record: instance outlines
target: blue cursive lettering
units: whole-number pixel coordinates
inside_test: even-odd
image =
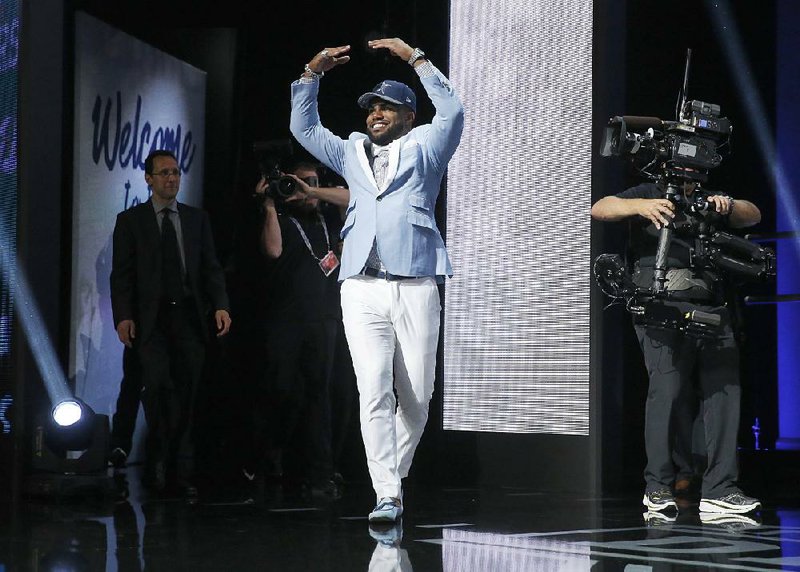
[[[196,148],[191,130],[183,131],[183,127],[179,124],[174,127],[166,126],[152,127],[150,122],[142,119],[142,96],[137,94],[135,111],[132,120],[122,121],[122,94],[118,90],[114,102],[109,96],[104,103],[102,97],[98,94],[95,100],[92,112],[93,133],[92,158],[95,164],[103,162],[108,170],[112,171],[118,165],[122,168],[128,167],[143,170],[145,156],[154,150],[163,149],[173,152],[178,160],[180,170],[186,174],[190,170],[195,156]],[[115,108],[113,126],[111,122],[112,108]]]

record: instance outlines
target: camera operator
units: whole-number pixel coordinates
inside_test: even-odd
[[[701,402],[708,461],[702,480],[700,514],[741,514],[757,509],[761,502],[743,494],[736,484],[738,473],[736,450],[740,405],[739,358],[729,310],[725,304],[727,284],[723,276],[711,271],[691,267],[690,252],[697,229],[692,229],[686,210],[702,213],[697,218],[712,220],[715,227],[746,227],[760,222],[760,211],[753,203],[724,195],[708,193],[691,180],[692,173],[687,172],[675,202],[664,198],[664,192],[655,183],[644,183],[613,196],[604,197],[593,205],[591,212],[593,219],[604,221],[631,220],[631,252],[633,259],[633,280],[638,288],[649,288],[653,283],[660,228],[672,224],[675,228],[667,259],[667,299],[658,304],[682,315],[694,309],[719,316],[722,321],[714,338],[695,337],[678,330],[660,327],[638,317],[633,321],[649,376],[645,421],[645,443],[647,463],[644,473],[646,486],[643,503],[650,512],[677,508],[672,488],[677,478],[685,478],[690,470],[693,384],[696,375]]]
[[[267,403],[257,412],[255,472],[278,478],[286,468],[288,483],[310,485],[312,493],[335,496],[338,490],[332,481],[330,379],[339,317],[337,276],[339,263],[337,254],[338,228],[324,219],[319,208],[319,200],[312,196],[319,183],[317,165],[298,161],[291,171],[280,180],[264,177],[256,185],[256,193],[263,198],[263,223],[260,241],[262,251],[268,260],[267,277],[265,332],[267,366],[260,393]],[[286,177],[293,179],[293,193],[286,197],[277,191],[277,184],[286,184]],[[283,461],[299,463],[295,473]],[[337,194],[346,194],[346,189],[337,189]]]

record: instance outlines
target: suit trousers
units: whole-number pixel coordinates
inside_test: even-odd
[[[392,281],[359,275],[345,280],[341,288],[343,322],[357,380],[361,428],[370,476],[378,499],[385,497],[402,497],[401,479],[407,476],[416,449],[428,418],[428,405],[433,392],[441,308],[436,279],[429,277]]]
[[[110,450],[121,448],[129,457],[132,451],[136,420],[138,415],[142,385],[141,367],[135,350],[124,346],[123,353],[123,375],[113,417]]]
[[[686,454],[691,442],[692,414],[687,412],[693,405],[686,401],[697,399],[692,388],[696,382],[700,395],[700,411],[704,425],[708,464],[703,476],[701,493],[704,499],[719,497],[736,490],[736,481],[738,477],[737,442],[740,407],[739,354],[726,308],[714,308],[679,302],[674,304],[683,311],[697,309],[722,315],[722,331],[719,337],[712,339],[699,339],[675,330],[660,329],[642,325],[635,326],[649,376],[649,384],[645,416],[645,443],[647,458],[645,473],[646,488],[648,492],[672,486],[677,474],[675,453]],[[678,470],[682,471],[684,463],[679,462]]]
[[[186,303],[174,306],[161,305],[154,330],[148,338],[136,348],[139,356],[143,381],[142,403],[148,428],[146,440],[146,473],[163,471],[167,481],[178,482],[194,477],[194,452],[192,436],[196,395],[204,364],[205,350],[200,321],[193,303]]]

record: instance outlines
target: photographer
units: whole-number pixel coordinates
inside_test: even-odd
[[[746,227],[760,222],[760,210],[750,202],[704,191],[693,180],[689,169],[684,169],[685,177],[673,202],[665,198],[663,190],[653,183],[640,184],[614,196],[605,197],[594,204],[590,213],[594,219],[604,221],[631,220],[631,248],[633,259],[633,282],[641,289],[653,284],[660,228],[673,224],[674,232],[667,255],[666,300],[655,302],[662,309],[682,315],[695,309],[720,317],[720,324],[713,338],[694,337],[677,329],[664,328],[637,317],[635,327],[649,376],[645,421],[645,443],[647,458],[643,503],[650,512],[677,508],[672,488],[677,478],[685,478],[690,469],[691,415],[694,379],[698,385],[708,458],[708,464],[702,479],[700,515],[747,513],[760,507],[760,501],[743,494],[736,484],[738,473],[736,449],[740,404],[739,353],[725,300],[730,284],[722,274],[692,267],[690,256],[697,230],[692,220],[712,221],[715,227]],[[680,466],[677,475],[675,461]]]
[[[338,491],[332,482],[330,388],[330,380],[339,315],[338,302],[338,228],[334,221],[326,221],[319,209],[318,199],[312,196],[319,183],[316,164],[297,162],[287,176],[262,178],[256,186],[257,195],[263,197],[263,223],[260,240],[261,250],[269,261],[266,268],[267,278],[265,332],[267,367],[259,394],[267,402],[257,411],[256,450],[259,457],[252,469],[269,477],[280,478],[285,467],[290,482],[309,484],[313,493],[333,496]],[[282,466],[284,461],[295,461],[296,468]]]

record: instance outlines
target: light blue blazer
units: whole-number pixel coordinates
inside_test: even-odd
[[[352,133],[346,141],[322,126],[318,113],[317,96],[320,82],[303,83],[296,80],[292,85],[292,108],[290,130],[300,144],[320,161],[345,178],[350,191],[350,199],[341,237],[345,241],[339,276],[340,281],[359,273],[363,268],[375,238],[380,258],[389,273],[404,276],[452,276],[452,267],[434,217],[434,209],[444,172],[459,143],[464,123],[464,111],[462,103],[443,74],[434,67],[435,75],[420,79],[437,112],[431,123],[417,127],[391,144],[387,176],[381,188],[376,185],[368,155],[368,136],[362,133]]]

